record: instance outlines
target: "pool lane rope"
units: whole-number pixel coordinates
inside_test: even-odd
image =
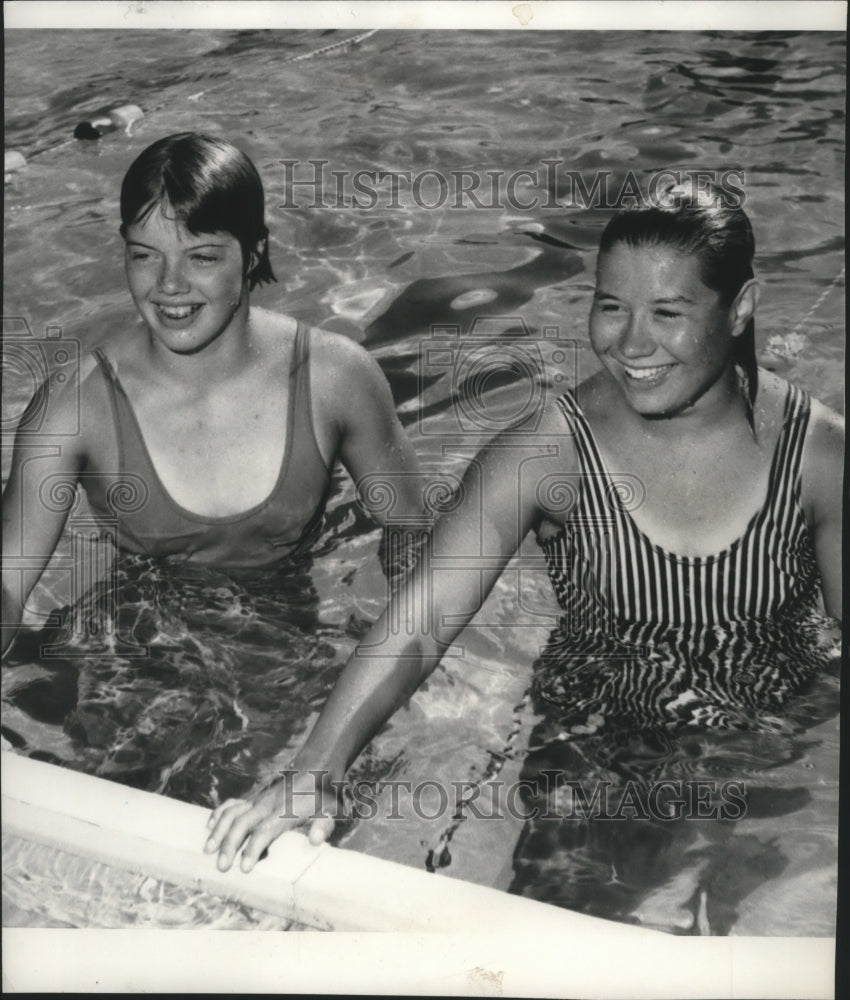
[[[115,130],[123,126],[125,131],[129,136],[131,126],[144,116],[142,109],[136,105],[126,104],[96,112],[76,126],[73,139],[68,140],[51,149],[61,148],[68,145],[75,140],[97,140],[107,132]],[[361,43],[376,33],[379,29],[371,29],[353,36],[306,53],[283,60],[280,65],[293,64],[347,49]],[[4,160],[4,183],[9,183],[16,172],[26,168],[28,159],[18,150],[13,149],[5,151]],[[30,155],[30,159],[39,155],[39,151]]]
[[[798,331],[802,326],[808,322],[831,292],[843,278],[845,273],[845,266],[843,265],[840,270],[827,287],[822,292],[813,305],[796,325],[791,332],[792,335]]]
[[[809,322],[832,291],[844,278],[846,265],[842,265],[839,271],[789,333],[785,334],[776,334],[769,338],[766,345],[768,351],[777,356],[787,358],[793,358],[799,355],[808,343],[809,339],[805,333],[800,333],[801,329]]]
[[[307,60],[315,57],[320,56],[358,44],[375,34],[378,29],[371,29],[358,35],[328,45],[304,54],[283,60],[281,64],[284,65]]]

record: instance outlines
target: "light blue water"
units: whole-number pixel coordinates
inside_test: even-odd
[[[561,160],[563,170],[633,172],[643,182],[657,169],[742,170],[763,292],[757,330],[761,361],[839,410],[843,404],[843,175],[844,37],[832,34],[641,33],[533,34],[379,32],[361,44],[313,59],[285,62],[346,37],[345,32],[7,32],[6,147],[22,150],[30,164],[6,186],[4,315],[7,344],[30,330],[37,341],[56,325],[85,352],[134,316],[123,278],[117,207],[119,181],[132,158],[157,137],[186,128],[226,134],[252,155],[266,183],[273,264],[280,282],[258,292],[253,301],[366,342],[386,371],[406,427],[428,467],[459,470],[465,459],[441,453],[442,436],[455,425],[451,379],[419,367],[432,324],[455,323],[467,332],[476,317],[491,317],[495,330],[550,327],[578,345],[569,381],[591,374],[595,363],[587,344],[586,322],[599,213],[551,206],[551,195],[567,200],[563,181],[550,190],[542,161]],[[156,636],[161,652],[145,665],[128,657],[44,658],[24,644],[3,675],[4,733],[20,751],[207,805],[247,790],[297,746],[362,629],[381,609],[386,591],[375,551],[378,539],[339,474],[309,586],[299,579],[258,586],[217,574],[189,577],[125,565],[121,627],[126,635]],[[521,577],[523,617],[518,621],[517,576],[506,574],[466,637],[463,662],[451,658],[375,741],[358,766],[358,774],[444,782],[479,780],[505,752],[521,759],[535,723],[523,701],[533,659],[555,619],[555,603],[542,570]],[[734,933],[831,934],[837,816],[837,679],[827,674],[806,697],[819,708],[797,725],[793,751],[739,746],[723,767],[782,789],[805,789],[790,814],[748,818],[738,834],[756,839],[762,872],[742,899],[712,882],[712,899],[731,900],[722,924]],[[518,178],[517,198],[537,207],[421,208],[404,185],[394,205],[384,196],[373,209],[309,207],[310,189],[291,189],[284,161],[328,160],[327,170],[468,171],[538,172],[539,184]],[[347,834],[345,844],[450,875],[506,886],[520,824],[436,818],[362,822]],[[131,129],[89,144],[70,139],[74,125],[97,107],[139,103],[146,117]],[[32,602],[30,620],[70,601],[70,578],[57,558]],[[33,387],[31,374],[19,365],[4,373],[3,427],[14,424]],[[80,893],[59,893],[45,921],[82,922]],[[25,913],[28,893],[43,898],[51,878],[23,886],[9,876],[6,895]],[[519,397],[487,384],[487,398],[508,414]],[[135,919],[123,904],[99,910],[107,924]],[[71,529],[57,555],[70,553]]]

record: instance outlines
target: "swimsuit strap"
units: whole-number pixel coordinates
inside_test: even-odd
[[[119,477],[123,477],[126,470],[126,439],[125,428],[132,425],[132,414],[127,397],[112,365],[102,348],[98,346],[93,350],[93,355],[105,380],[108,391],[117,441],[118,467]]]
[[[101,346],[97,346],[92,353],[105,377],[110,384],[114,386],[117,380],[115,373]]]
[[[312,409],[310,366],[310,328],[297,321],[293,363],[291,371],[291,388],[289,410],[290,426],[294,428],[294,422],[297,421],[299,430],[303,427],[310,439],[323,467],[326,467],[316,435]]]
[[[581,506],[583,518],[599,524],[610,523],[622,510],[617,500],[616,481],[612,480],[604,464],[588,421],[579,404],[574,392],[570,391],[561,396],[557,401],[573,434],[580,462],[580,486],[579,493],[583,501]]]
[[[789,383],[784,405],[782,426],[776,446],[771,470],[768,503],[773,518],[784,527],[788,526],[795,510],[801,508],[802,482],[802,457],[811,409],[811,398],[808,393]]]

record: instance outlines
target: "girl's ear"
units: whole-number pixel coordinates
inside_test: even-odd
[[[745,332],[749,323],[754,317],[760,296],[760,287],[756,279],[752,278],[742,286],[730,307],[730,315],[732,326],[732,336],[736,337]]]
[[[249,252],[246,273],[248,276],[254,271],[262,259],[266,248],[267,239],[264,237],[257,241],[254,248]]]

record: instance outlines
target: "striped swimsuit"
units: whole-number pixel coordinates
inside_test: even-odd
[[[536,716],[520,775],[524,807],[531,813],[514,852],[514,878],[508,891],[596,915],[633,920],[634,906],[649,891],[676,876],[689,856],[705,866],[699,886],[713,933],[726,933],[737,912],[729,905],[784,862],[775,844],[752,835],[730,839],[730,824],[697,827],[705,840],[698,842],[691,820],[701,815],[687,797],[694,786],[717,792],[729,778],[746,787],[746,812],[769,815],[792,811],[809,801],[802,789],[776,788],[764,772],[802,758],[811,744],[806,731],[838,709],[835,687],[807,683],[827,668],[832,652],[815,611],[819,577],[801,503],[801,460],[811,401],[803,392],[789,386],[765,502],[739,539],[716,556],[683,558],[665,551],[639,531],[629,512],[642,498],[637,477],[611,476],[603,463],[588,423],[571,393],[558,401],[576,442],[581,474],[576,506],[557,534],[539,539],[564,616],[535,665],[531,693]],[[569,810],[577,799],[567,785],[578,786],[587,802],[631,803],[615,823]],[[653,795],[666,786],[682,796],[683,818],[675,822],[652,813]]]
[[[803,391],[788,385],[783,422],[772,463],[766,501],[738,540],[719,554],[705,557],[679,557],[657,546],[638,529],[628,511],[641,501],[634,477],[612,477],[602,461],[590,427],[572,392],[558,402],[573,432],[582,472],[577,504],[559,532],[539,541],[546,557],[550,577],[564,615],[538,664],[533,689],[537,699],[581,715],[585,726],[588,714],[646,725],[688,722],[726,726],[749,726],[753,710],[778,708],[814,667],[801,645],[813,638],[804,624],[816,607],[819,574],[801,502],[801,461],[811,402]]]

